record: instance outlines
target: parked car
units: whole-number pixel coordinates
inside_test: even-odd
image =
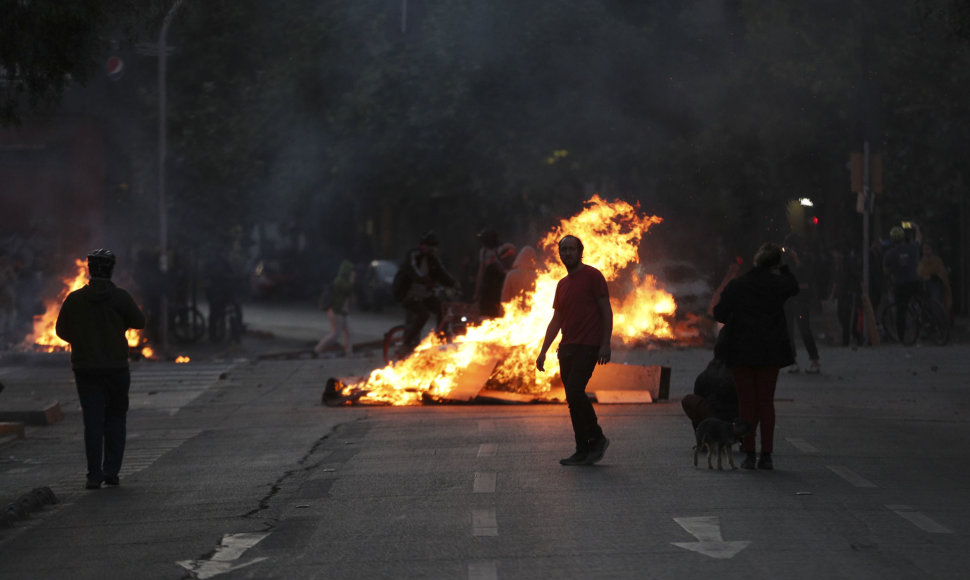
[[[381,259],[374,259],[367,264],[363,278],[358,280],[359,291],[358,295],[359,305],[363,310],[381,311],[384,307],[395,305],[392,289],[394,277],[400,267],[396,261]]]

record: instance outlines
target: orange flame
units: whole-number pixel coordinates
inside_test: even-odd
[[[663,221],[660,217],[639,215],[639,207],[620,200],[611,203],[594,194],[580,214],[561,221],[538,244],[540,259],[534,291],[506,304],[504,317],[485,321],[449,345],[431,332],[408,358],[373,371],[364,382],[356,387],[362,394],[360,402],[398,405],[415,404],[427,399],[446,398],[469,366],[492,360],[496,365],[489,380],[507,390],[541,396],[549,394],[558,375],[558,362],[555,356],[547,357],[546,373],[536,372],[535,363],[552,310],[556,286],[566,272],[558,258],[558,242],[566,233],[578,236],[584,243],[583,261],[601,271],[610,285],[611,303],[614,310],[614,341],[633,346],[648,340],[670,340],[676,337],[672,325],[676,304],[673,296],[657,286],[655,278],[649,276],[639,277],[631,267],[637,264],[641,242],[650,227]]]
[[[73,277],[65,277],[63,287],[55,298],[46,302],[44,315],[35,316],[33,322],[33,333],[26,338],[26,344],[33,344],[41,350],[47,352],[52,352],[60,350],[70,350],[70,344],[56,336],[56,322],[61,306],[68,295],[86,285],[88,278],[88,273],[86,261],[81,259],[75,259],[75,265],[76,271]],[[128,346],[133,349],[138,348],[144,341],[141,329],[128,329],[125,334]],[[150,347],[144,346],[141,351],[143,358],[151,358],[155,352]]]
[[[53,352],[57,350],[69,350],[69,344],[57,337],[55,330],[56,320],[62,303],[69,293],[81,288],[86,284],[88,276],[86,262],[80,259],[75,259],[76,272],[75,276],[64,280],[65,284],[55,299],[47,302],[45,306],[45,312],[41,315],[33,317],[33,333],[25,339],[28,344],[32,343],[45,352]]]
[[[175,358],[174,362],[178,364],[180,364],[189,363],[191,359],[190,360],[190,356],[180,355]]]

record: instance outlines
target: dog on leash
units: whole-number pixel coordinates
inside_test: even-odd
[[[733,459],[732,446],[740,441],[743,436],[748,433],[749,427],[745,422],[738,420],[730,422],[711,417],[702,421],[695,430],[696,444],[693,450],[693,461],[695,468],[698,463],[698,454],[703,447],[707,449],[707,460],[709,469],[713,469],[712,458],[712,453],[717,454],[717,469],[722,471],[722,454],[726,454],[732,470],[737,469]]]

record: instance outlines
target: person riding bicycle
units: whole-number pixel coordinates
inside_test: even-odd
[[[401,267],[399,278],[403,287],[394,292],[402,296],[400,301],[406,312],[404,346],[410,352],[420,341],[422,329],[432,314],[436,316],[436,324],[440,324],[441,314],[441,302],[434,292],[435,284],[457,289],[458,283],[444,267],[438,256],[439,241],[436,234],[431,230],[421,236],[417,247],[409,251]],[[395,286],[400,286],[396,279]]]
[[[890,276],[894,301],[896,306],[896,325],[897,335],[901,341],[905,334],[905,327],[906,313],[910,303],[920,292],[921,287],[917,269],[920,258],[920,246],[921,236],[917,225],[913,224],[914,238],[909,240],[903,227],[898,225],[891,228],[890,233],[890,239],[893,245],[886,251],[883,260],[883,269]]]

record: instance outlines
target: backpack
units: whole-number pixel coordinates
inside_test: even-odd
[[[392,293],[394,298],[398,303],[402,302],[407,295],[411,285],[411,280],[407,273],[406,268],[402,266],[398,270],[393,278],[392,287]]]

